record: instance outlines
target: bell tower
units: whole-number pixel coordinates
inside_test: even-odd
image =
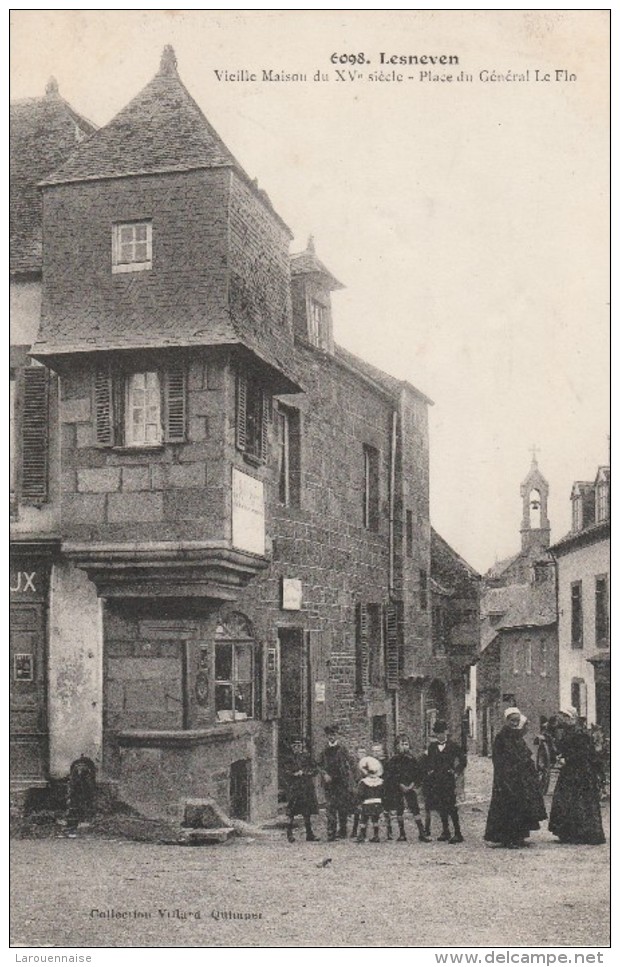
[[[531,447],[532,461],[530,469],[520,488],[520,492],[523,504],[523,513],[521,525],[522,551],[527,551],[534,547],[547,548],[550,542],[550,525],[547,513],[547,508],[549,485],[539,469],[536,455],[537,447]]]

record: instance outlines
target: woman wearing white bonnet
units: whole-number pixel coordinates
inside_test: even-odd
[[[546,811],[531,753],[522,735],[527,719],[517,707],[508,707],[504,713],[505,723],[493,742],[493,763],[494,769],[492,797],[486,824],[485,840],[510,848],[523,847],[532,830],[539,829],[541,820],[546,818]]]

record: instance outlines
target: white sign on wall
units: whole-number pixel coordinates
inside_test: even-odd
[[[298,579],[290,579],[282,578],[282,610],[300,610],[302,605],[302,582]]]
[[[264,487],[261,481],[233,467],[232,472],[232,545],[237,549],[261,555],[265,555],[265,524]]]

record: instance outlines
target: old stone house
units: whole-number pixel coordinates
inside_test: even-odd
[[[40,327],[30,354],[59,393],[35,427],[59,435],[59,463],[45,469],[54,483],[38,504],[53,507],[55,530],[40,686],[50,709],[49,759],[42,773],[59,778],[84,751],[122,798],[149,813],[163,814],[185,797],[211,794],[236,816],[256,819],[274,812],[278,795],[278,765],[293,736],[303,735],[318,752],[324,724],[337,722],[351,748],[378,740],[390,746],[397,730],[407,730],[421,746],[433,711],[449,716],[453,731],[460,729],[467,664],[476,654],[477,575],[430,529],[427,397],[409,383],[394,379],[334,344],[331,293],[341,285],[317,256],[314,244],[290,258],[291,233],[263,192],[224,145],[180,80],[173,50],[166,48],[157,75],[110,123],[78,143],[65,162],[43,174],[43,285]],[[431,630],[438,593],[446,633],[438,650]],[[16,513],[16,553],[22,519]],[[25,643],[18,664],[27,666]]]

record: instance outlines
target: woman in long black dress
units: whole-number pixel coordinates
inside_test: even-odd
[[[485,840],[511,848],[523,846],[531,831],[540,828],[540,823],[547,815],[531,753],[524,740],[522,728],[525,721],[518,708],[509,708],[504,712],[505,724],[496,737],[493,746],[493,759],[494,771],[492,796],[486,825]]]
[[[555,740],[559,755],[563,761],[553,797],[548,828],[563,843],[599,845],[606,841],[602,826],[600,804],[600,757],[590,736],[575,719],[571,721],[565,718],[557,727]]]

